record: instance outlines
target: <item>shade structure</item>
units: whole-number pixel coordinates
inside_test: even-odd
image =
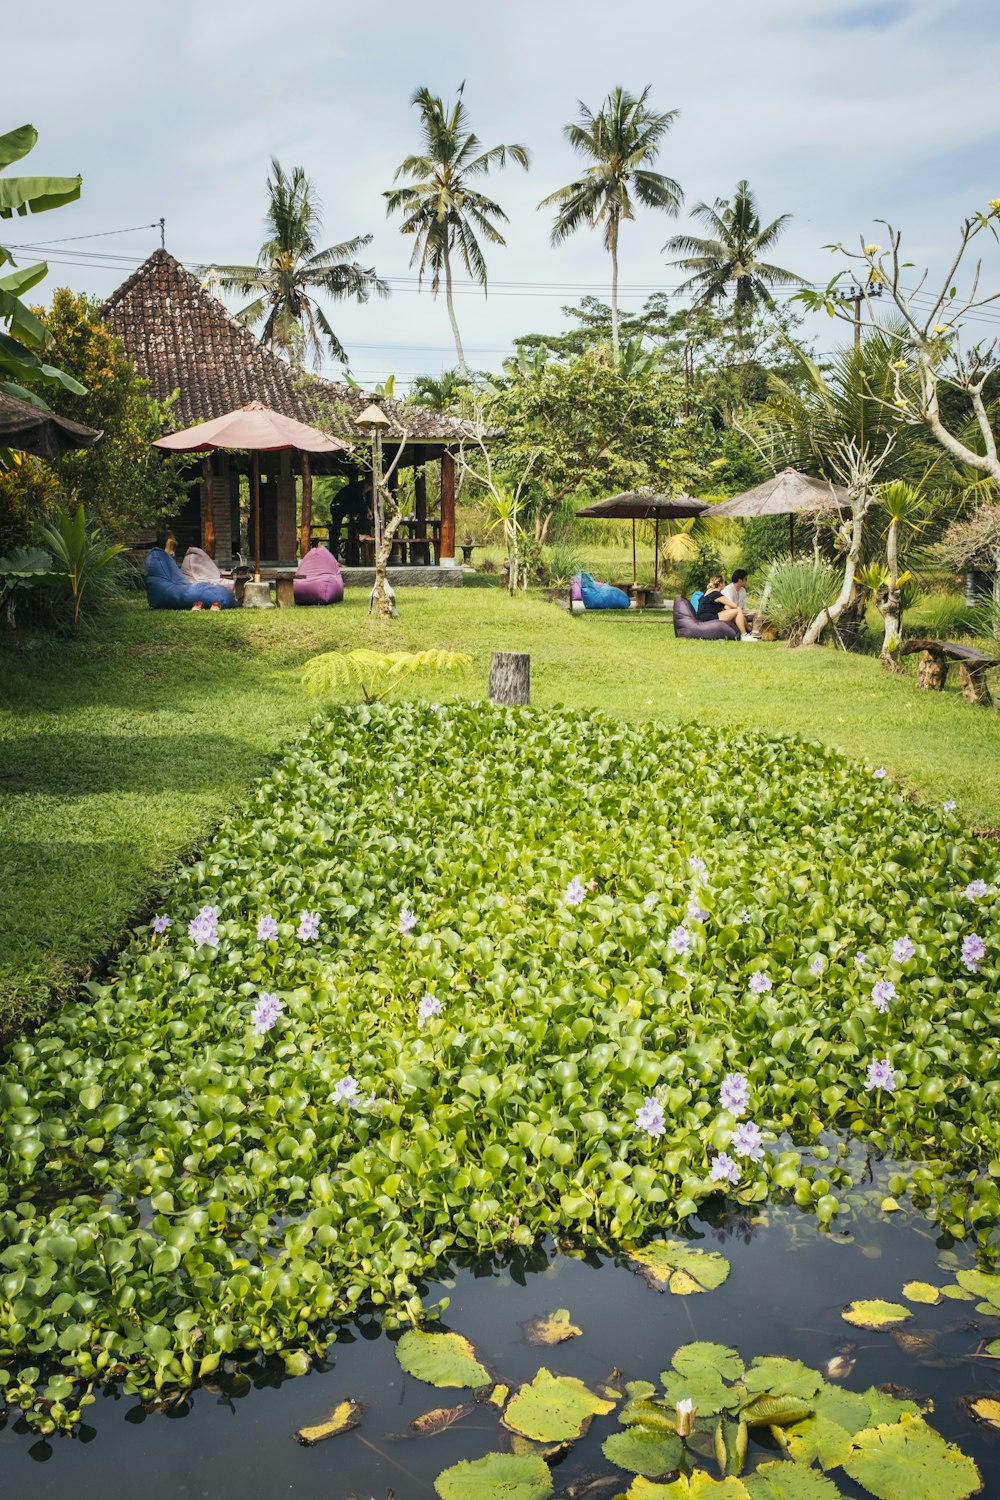
[[[690,519],[700,517],[712,509],[707,503],[687,494],[671,497],[637,491],[620,493],[578,511],[576,515],[581,518],[632,519],[633,589],[637,586],[636,543],[635,520],[653,520],[655,524],[655,564],[654,583],[658,586],[659,570],[659,521],[664,520]]]
[[[295,419],[287,417],[259,403],[253,402],[219,417],[157,440],[152,445],[171,452],[189,453],[223,449],[243,450],[253,453],[252,479],[253,489],[255,578],[260,578],[260,474],[259,453],[292,449],[310,453],[350,452],[349,444]]]
[[[790,550],[794,556],[794,514],[815,513],[836,508],[850,507],[850,497],[847,490],[828,481],[808,476],[793,468],[787,467],[769,480],[739,495],[711,507],[712,517],[730,517],[753,518],[788,514],[789,518]]]
[[[41,410],[33,405],[0,391],[0,447],[5,447],[51,461],[70,451],[93,446],[101,439],[104,431],[92,429],[51,412]]]

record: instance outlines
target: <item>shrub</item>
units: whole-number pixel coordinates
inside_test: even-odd
[[[715,574],[722,574],[724,570],[722,560],[712,537],[704,535],[693,539],[696,546],[695,556],[680,568],[680,572],[685,593],[689,595],[696,590],[705,588],[709,578]]]
[[[763,608],[766,619],[781,637],[798,642],[822,608],[833,601],[840,587],[840,575],[829,563],[785,558],[773,562],[768,571],[765,587],[766,603]]]

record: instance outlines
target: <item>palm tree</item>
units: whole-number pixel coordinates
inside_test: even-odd
[[[640,204],[676,215],[683,201],[683,192],[674,180],[650,169],[658,154],[660,142],[677,117],[677,109],[658,114],[647,107],[649,85],[637,99],[619,87],[612,92],[596,115],[579,100],[580,120],[564,126],[564,134],[576,151],[592,159],[583,176],[545,198],[538,207],[558,206],[551,239],[557,245],[585,223],[594,226],[604,223],[604,244],[612,259],[611,311],[613,348],[619,350],[618,287],[618,249],[621,222],[635,218],[633,198]]]
[[[760,260],[780,236],[791,215],[783,214],[762,229],[754,195],[746,179],[738,182],[733,200],[719,198],[712,206],[699,201],[692,210],[692,217],[702,223],[715,237],[703,239],[690,235],[673,236],[664,247],[664,251],[680,252],[683,258],[670,262],[693,274],[677,291],[696,291],[695,307],[725,299],[731,292],[737,319],[742,322],[760,305],[774,306],[771,287],[806,284],[796,274]]]
[[[267,185],[270,201],[265,222],[270,235],[261,247],[255,266],[226,265],[206,268],[222,287],[253,295],[253,300],[235,316],[251,328],[263,321],[262,342],[286,355],[296,365],[302,365],[304,354],[311,349],[316,365],[321,361],[324,344],[334,358],[347,366],[348,356],[323,311],[310,293],[320,292],[338,300],[349,298],[365,303],[373,292],[384,297],[389,290],[372,268],[364,268],[352,258],[372,240],[370,233],[318,251],[315,244],[321,229],[320,205],[312,183],[298,166],[288,176],[274,157]]]
[[[469,275],[487,289],[487,270],[477,232],[494,245],[506,244],[496,222],[508,220],[498,203],[472,188],[472,179],[486,175],[492,167],[504,168],[508,155],[527,170],[530,158],[523,145],[498,145],[481,152],[479,138],[470,130],[463,100],[464,83],[458,88],[458,99],[450,109],[424,86],[416,90],[410,102],[420,110],[424,152],[406,157],[395,173],[394,181],[409,177],[409,184],[384,191],[388,213],[402,212],[401,232],[416,237],[410,264],[419,263],[420,282],[429,271],[432,293],[439,293],[443,272],[447,307],[456,347],[459,375],[466,381],[469,375],[453,304],[452,255],[456,250]]]

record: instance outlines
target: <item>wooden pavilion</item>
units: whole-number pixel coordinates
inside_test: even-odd
[[[373,401],[389,420],[382,439],[388,456],[406,433],[406,444],[398,468],[413,470],[413,519],[400,531],[400,561],[455,567],[455,450],[476,435],[471,424],[455,417],[373,395],[346,384],[300,375],[245,328],[168,251],[156,250],[105,302],[102,314],[155,398],[164,403],[177,393],[170,411],[178,429],[206,421],[254,401],[307,424],[319,425],[367,451],[368,436],[354,420]],[[350,454],[318,459],[286,451],[261,454],[261,518],[264,556],[277,566],[289,566],[308,549],[312,527],[312,474],[341,474],[348,480],[333,506],[331,545],[345,563],[358,565],[372,562],[370,482]],[[232,562],[240,542],[240,476],[247,471],[247,455],[219,451],[202,457],[185,506],[172,523],[181,546],[197,544],[222,563]],[[434,463],[440,475],[438,495],[428,496],[427,465]],[[339,525],[346,524],[347,535],[341,543]],[[301,521],[299,517],[298,479],[301,483]]]

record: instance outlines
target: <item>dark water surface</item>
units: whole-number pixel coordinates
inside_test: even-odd
[[[945,1301],[934,1307],[915,1306],[906,1333],[932,1332],[936,1356],[951,1368],[932,1367],[903,1353],[891,1334],[854,1329],[839,1317],[844,1304],[858,1297],[900,1300],[903,1283],[915,1278],[943,1286],[954,1277],[937,1266],[940,1245],[923,1221],[878,1216],[867,1222],[848,1221],[826,1235],[796,1209],[766,1209],[755,1223],[732,1217],[715,1226],[696,1220],[697,1243],[725,1254],[733,1266],[727,1282],[715,1292],[681,1298],[652,1291],[622,1260],[547,1252],[457,1271],[442,1284],[429,1286],[425,1302],[451,1295],[441,1326],[466,1334],[495,1377],[511,1385],[532,1378],[540,1365],[594,1384],[617,1366],[625,1379],[656,1379],[678,1347],[698,1337],[734,1345],[747,1361],[760,1354],[784,1354],[820,1369],[847,1344],[856,1363],[842,1384],[854,1390],[891,1381],[935,1402],[931,1425],[979,1462],[986,1496],[1000,1496],[1000,1436],[969,1420],[960,1397],[1000,1391],[1000,1362],[975,1357],[984,1333],[997,1337],[1000,1327],[979,1317],[972,1302]],[[460,1403],[463,1392],[433,1389],[403,1373],[394,1356],[393,1340],[374,1320],[356,1322],[331,1345],[327,1364],[302,1378],[285,1379],[280,1365],[251,1369],[251,1380],[232,1374],[168,1412],[147,1412],[134,1398],[104,1393],[88,1411],[83,1437],[39,1439],[9,1420],[0,1424],[0,1497],[102,1500],[125,1489],[145,1500],[176,1500],[180,1497],[300,1497],[304,1500],[346,1500],[350,1497],[407,1500],[433,1495],[433,1478],[447,1466],[506,1446],[495,1409],[484,1405],[438,1437],[392,1439],[423,1411]],[[553,1473],[557,1491],[587,1476],[615,1474],[599,1450],[607,1434],[619,1430],[614,1413],[598,1420]],[[296,1428],[321,1421],[338,1400],[350,1396],[365,1404],[360,1428],[307,1449],[292,1439]],[[584,1335],[551,1349],[528,1345],[519,1326],[526,1318],[566,1307]],[[863,1495],[838,1470],[833,1476],[844,1495]],[[958,1245],[960,1264],[973,1264],[972,1250]]]

